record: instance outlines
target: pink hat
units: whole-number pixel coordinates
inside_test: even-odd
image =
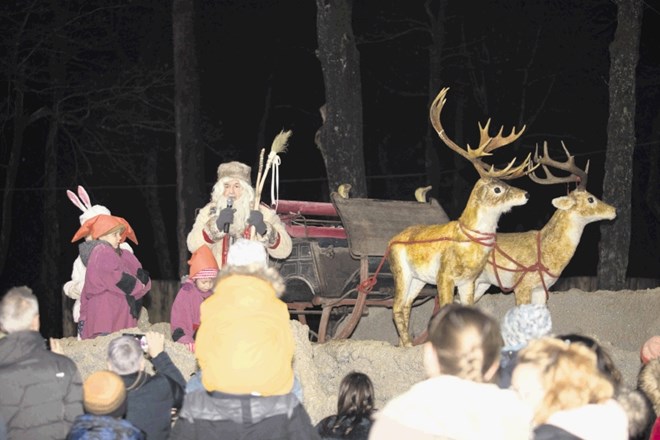
[[[654,359],[660,357],[660,336],[651,336],[643,345],[641,349],[640,354],[641,361],[645,364]]]
[[[190,266],[189,277],[192,279],[206,279],[215,278],[218,274],[218,264],[210,248],[205,245],[201,245],[192,255],[191,258],[188,262]]]

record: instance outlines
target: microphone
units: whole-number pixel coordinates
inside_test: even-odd
[[[223,231],[226,235],[229,231],[229,230],[231,223],[228,222],[224,224]],[[227,204],[227,208],[232,208],[233,206],[233,197],[228,197]]]

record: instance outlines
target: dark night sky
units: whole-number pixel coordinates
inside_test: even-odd
[[[616,8],[613,1],[547,1],[503,0],[488,2],[448,2],[446,39],[440,83],[451,88],[443,115],[444,126],[453,128],[457,102],[463,102],[464,132],[455,134],[474,145],[478,137],[477,122],[492,117],[494,126],[528,125],[518,152],[532,151],[534,144],[547,140],[558,156],[560,139],[565,141],[581,165],[590,160],[589,190],[600,197],[607,136],[609,47],[616,25]],[[255,167],[259,148],[270,145],[258,145],[260,119],[268,111],[264,135],[268,144],[281,128],[294,130],[288,153],[282,156],[280,197],[286,199],[323,200],[327,192],[323,160],[313,141],[324,93],[320,64],[316,58],[316,2],[296,0],[199,1],[198,34],[202,105],[206,124],[219,132],[207,150],[205,175],[208,188],[214,183],[216,166],[225,159],[238,159]],[[361,57],[365,153],[370,198],[412,199],[412,190],[424,184],[424,153],[419,147],[428,127],[428,101],[438,90],[429,91],[428,35],[423,2],[414,1],[356,0],[353,24]],[[82,183],[89,191],[94,202],[103,204],[132,223],[141,242],[135,252],[147,268],[154,267],[157,256],[150,244],[150,226],[137,185],[117,172],[103,155],[90,150],[85,157],[63,146],[60,166],[58,211],[62,250],[61,279],[52,281],[58,287],[67,279],[77,248],[68,242],[78,226],[78,210],[66,200],[65,191]],[[10,260],[2,277],[2,288],[16,284],[31,284],[36,278],[42,231],[40,212],[43,159],[44,126],[30,129],[17,182]],[[88,62],[123,54],[116,62],[129,64],[134,60],[155,66],[172,65],[171,20],[168,2],[145,0],[127,3],[128,13],[116,10],[101,21],[114,29],[116,52],[89,52]],[[649,170],[648,151],[659,147],[658,100],[660,96],[660,57],[653,35],[660,21],[660,8],[646,2],[638,72],[637,143],[633,193],[642,193]],[[634,229],[629,276],[657,277],[660,264],[658,224],[638,196],[633,201]],[[502,218],[501,230],[539,228],[552,213],[551,199],[564,193],[566,188],[540,188],[523,179],[514,183],[531,191],[532,201]],[[149,136],[172,154],[160,156],[159,186],[168,229],[173,233],[175,225],[173,135]],[[564,275],[595,275],[598,225],[587,226],[581,247]],[[454,179],[453,154],[437,141],[441,165],[437,171],[447,183]],[[447,199],[449,191],[436,195],[454,219],[465,201]],[[468,167],[460,175],[468,189],[478,176]],[[479,102],[474,83],[483,85],[488,101]],[[5,136],[1,158],[6,161],[9,147]],[[100,2],[90,1],[78,4],[82,11]],[[4,5],[2,13],[12,12],[12,6]],[[268,88],[272,98],[265,109]]]

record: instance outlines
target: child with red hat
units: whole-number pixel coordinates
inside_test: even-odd
[[[148,272],[143,269],[141,264],[135,255],[120,248],[120,244],[128,238],[137,245],[137,241],[134,231],[125,219],[110,215],[100,214],[84,222],[73,238],[72,243],[91,235],[91,240],[82,242],[79,246],[81,260],[87,269],[81,295],[80,319],[78,323],[80,338],[87,339],[114,332],[127,328],[136,327],[140,309],[140,300],[147,294],[151,287],[151,282]]]
[[[218,272],[218,264],[211,250],[206,246],[202,246],[193,253],[191,258],[188,262],[190,266],[189,276],[184,279],[172,306],[170,323],[173,340],[186,345],[190,351],[194,351],[194,341],[195,333],[200,323],[200,304],[212,294]]]

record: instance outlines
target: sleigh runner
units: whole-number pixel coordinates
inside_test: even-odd
[[[312,202],[279,200],[277,211],[293,240],[293,250],[289,258],[282,261],[279,269],[288,286],[283,297],[292,315],[307,325],[307,315],[320,315],[318,326],[318,342],[324,342],[331,338],[338,339],[349,338],[369,306],[392,307],[393,299],[393,282],[387,261],[383,258],[387,250],[389,240],[400,231],[411,225],[443,224],[449,221],[446,213],[437,201],[424,202],[351,198],[333,192],[331,196],[332,202]],[[437,294],[434,286],[427,286],[420,295],[419,302]]]

